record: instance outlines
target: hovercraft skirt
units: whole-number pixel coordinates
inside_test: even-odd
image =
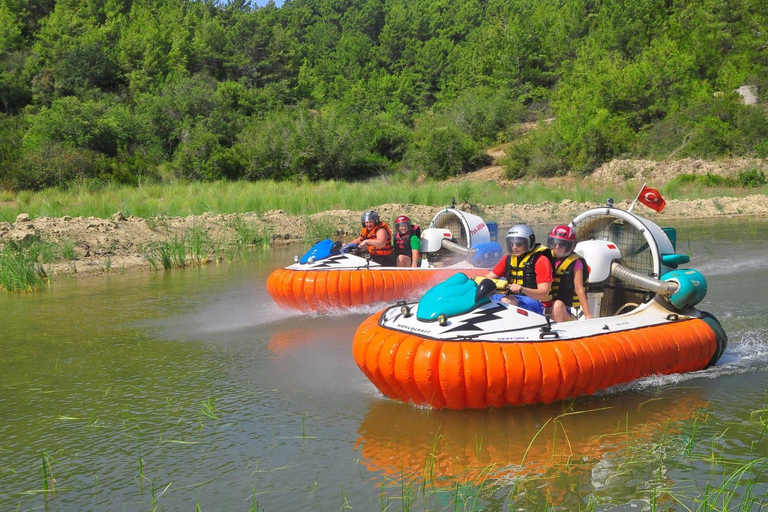
[[[567,340],[552,340],[520,342],[470,341],[439,341],[388,329],[379,325],[380,314],[374,314],[364,321],[354,335],[353,348],[355,361],[364,373],[383,394],[390,398],[419,405],[450,409],[482,408],[552,402],[582,395],[589,395],[612,386],[656,374],[663,375],[701,370],[708,366],[722,343],[711,326],[703,319],[693,318],[658,325]]]
[[[484,269],[409,269],[399,268],[332,270],[295,270],[288,268],[281,268],[272,272],[267,280],[267,290],[275,302],[284,309],[307,310],[322,310],[363,305],[379,302],[389,302],[408,298],[459,272],[463,272],[470,276],[483,275],[488,271]]]

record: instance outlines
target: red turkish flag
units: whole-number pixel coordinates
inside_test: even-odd
[[[661,212],[667,204],[657,189],[647,187],[644,185],[638,197],[638,201],[657,212]]]

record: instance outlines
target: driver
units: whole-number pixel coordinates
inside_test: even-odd
[[[550,306],[551,297],[550,292],[553,280],[552,267],[548,249],[535,242],[535,235],[532,229],[524,224],[519,224],[510,228],[506,236],[507,249],[510,254],[503,257],[485,277],[493,279],[507,278],[507,295],[496,294],[491,298],[501,302],[511,304],[536,313],[544,314],[544,307]]]
[[[371,255],[371,260],[384,266],[395,266],[395,259],[393,253],[391,230],[387,224],[379,219],[378,215],[374,210],[364,212],[361,216],[361,221],[362,227],[360,236],[353,240],[351,244],[358,244],[358,249],[362,251],[366,251]]]

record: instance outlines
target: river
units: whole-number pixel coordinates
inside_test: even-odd
[[[590,396],[553,404],[477,411],[434,411],[394,402],[381,397],[353,362],[350,342],[357,326],[382,305],[321,315],[281,311],[265,291],[269,272],[288,263],[301,246],[252,254],[249,261],[166,272],[114,273],[104,278],[58,279],[41,293],[0,295],[0,510],[297,510],[594,510],[681,509],[680,500],[692,509],[705,509],[719,500],[746,511],[768,506],[768,415],[767,220],[733,219],[678,224],[678,251],[692,255],[689,266],[705,274],[710,290],[700,307],[718,317],[729,336],[729,347],[716,367],[691,374],[647,378]]]

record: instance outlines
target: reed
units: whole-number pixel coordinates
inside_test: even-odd
[[[242,218],[238,216],[229,221],[228,227],[235,232],[235,236],[234,245],[241,247],[260,247],[264,248],[268,247],[271,239],[271,234],[268,229],[259,228],[247,222]]]
[[[194,226],[181,234],[166,240],[152,243],[143,249],[144,257],[156,271],[161,265],[163,269],[184,268],[190,264],[207,264],[209,252],[215,251],[213,245],[206,231],[202,227]]]
[[[41,262],[43,249],[42,245],[37,243],[30,244],[10,241],[0,248],[0,288],[10,292],[29,292],[41,289],[47,279],[47,275]]]
[[[44,492],[53,493],[55,492],[56,481],[54,477],[51,465],[51,461],[52,457],[47,453],[44,450],[41,455],[42,461],[42,485]]]
[[[194,226],[185,234],[184,239],[187,250],[192,260],[199,265],[207,261],[208,257],[209,247],[211,243],[207,233],[202,227]]]

